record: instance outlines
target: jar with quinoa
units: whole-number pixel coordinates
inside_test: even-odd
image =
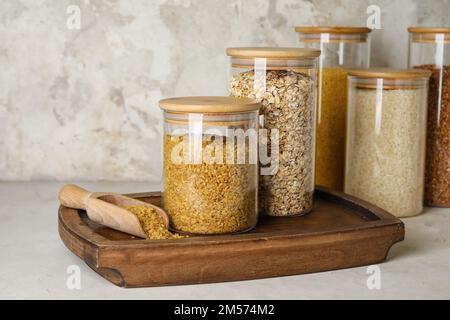
[[[232,96],[258,99],[261,103],[261,109],[260,160],[259,203],[260,212],[274,216],[302,215],[312,210],[314,187],[315,125],[315,120],[317,85],[316,81],[317,73],[317,60],[320,54],[320,50],[288,48],[254,48],[228,48],[226,52],[230,59],[231,72],[229,82],[229,91]]]
[[[315,184],[338,191],[343,191],[345,160],[347,100],[347,68],[368,68],[370,61],[370,29],[365,27],[325,26],[299,26],[294,29],[298,34],[301,45],[307,48],[321,49],[318,78],[319,88],[317,119],[315,175]]]
[[[358,69],[349,71],[349,94],[348,125],[346,151],[346,161],[345,192],[374,204],[398,217],[414,216],[422,212],[423,204],[426,120],[427,88],[430,75],[429,71],[409,69]]]
[[[410,34],[409,49],[409,66],[413,68],[428,70],[432,72],[429,86],[428,109],[427,132],[427,145],[425,179],[425,204],[433,206],[446,207],[450,207],[450,28],[435,28],[413,27],[408,29]]]
[[[242,232],[252,229],[257,224],[258,178],[258,152],[257,148],[259,103],[254,100],[229,97],[185,97],[160,100],[160,106],[164,111],[164,132],[163,151],[164,155],[163,182],[163,206],[171,219],[171,229],[180,233],[195,234],[222,234]]]

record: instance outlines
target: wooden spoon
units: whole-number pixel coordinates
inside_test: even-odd
[[[76,209],[86,210],[88,217],[92,220],[98,223],[114,229],[140,237],[147,238],[147,237],[137,217],[131,212],[125,209],[123,209],[129,206],[146,206],[154,209],[156,213],[160,215],[168,229],[169,224],[169,218],[166,212],[162,209],[151,204],[128,197],[113,193],[104,193],[102,192],[92,193],[76,185],[69,184],[62,187],[59,193],[59,197],[60,203],[64,206]]]

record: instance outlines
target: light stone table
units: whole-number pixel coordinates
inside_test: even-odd
[[[369,289],[367,284],[369,275],[366,267],[304,275],[238,282],[136,289],[125,289],[117,287],[100,277],[66,248],[60,240],[57,229],[57,214],[58,204],[56,195],[63,183],[46,182],[18,183],[2,182],[0,186],[0,298],[17,299],[203,299],[348,299],[352,298],[363,299],[387,299],[450,298],[450,209],[427,208],[421,216],[405,219],[406,231],[406,239],[391,249],[387,262],[379,265],[380,289]],[[157,190],[158,186],[142,183],[80,183],[86,188],[97,191],[132,192],[141,192]],[[80,267],[80,289],[69,289],[67,285],[68,268],[74,265]]]

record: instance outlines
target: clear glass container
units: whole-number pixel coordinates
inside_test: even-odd
[[[410,68],[415,68],[429,70],[432,72],[429,88],[427,134],[427,144],[425,178],[425,204],[435,206],[446,207],[450,207],[450,28],[431,28],[413,27],[409,29],[409,55],[408,64]]]
[[[345,192],[379,206],[397,217],[415,216],[423,210],[424,171],[425,155],[426,124],[428,83],[430,72],[425,70],[405,69],[384,69],[357,69],[349,71],[347,138],[346,149]]]
[[[315,180],[316,184],[338,191],[343,191],[345,163],[346,124],[347,106],[347,68],[368,68],[370,64],[370,29],[363,27],[329,27],[321,26],[319,27],[296,27],[295,29],[299,36],[299,40],[302,47],[321,49],[321,55],[319,61],[319,88],[316,143],[316,155]]]
[[[260,212],[274,216],[302,215],[312,210],[314,187],[315,127],[315,121],[317,86],[317,61],[320,54],[320,50],[288,48],[227,48],[227,54],[230,58],[229,92],[232,96],[254,98],[261,102],[260,159],[259,204]]]
[[[163,171],[163,207],[170,217],[172,230],[180,233],[197,234],[222,234],[243,232],[251,229],[256,225],[258,212],[258,119],[260,104],[256,100],[227,97],[183,97],[160,100],[160,108],[164,110]]]

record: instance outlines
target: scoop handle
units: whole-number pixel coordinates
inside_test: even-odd
[[[62,187],[59,193],[58,197],[60,202],[63,206],[71,208],[78,209],[86,210],[86,204],[88,199],[92,193],[78,186],[71,184],[67,184]]]

